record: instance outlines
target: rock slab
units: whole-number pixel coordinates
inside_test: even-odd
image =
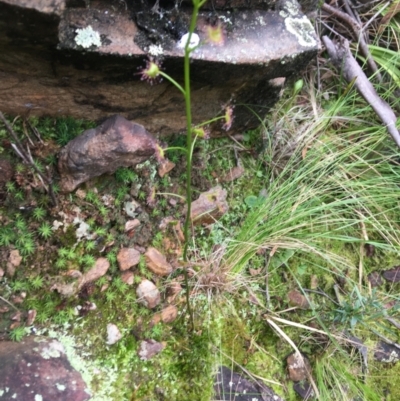
[[[145,161],[154,154],[155,139],[147,132],[143,126],[127,120],[121,116],[115,115],[106,120],[104,123],[93,129],[86,130],[79,136],[68,143],[61,151],[59,157],[58,167],[61,178],[60,185],[61,191],[66,192],[71,192],[80,184],[105,173],[113,173],[120,167],[127,167],[134,166]]]
[[[175,20],[190,21],[191,8],[182,6],[176,11],[170,9],[154,14],[149,11],[155,1],[90,1],[90,7],[85,8],[85,1],[47,0],[0,0],[0,88],[2,92],[0,99],[0,110],[13,115],[62,116],[69,115],[75,118],[98,119],[118,113],[143,125],[150,131],[162,135],[184,131],[186,126],[184,100],[179,91],[167,80],[152,86],[141,80],[138,68],[144,67],[147,55],[163,58],[162,69],[178,82],[182,84],[183,70],[183,49],[178,45],[181,38],[170,28]],[[312,25],[294,0],[281,1],[269,0],[240,1],[243,7],[237,8],[238,1],[217,0],[224,10],[214,10],[215,1],[211,1],[213,14],[206,10],[201,11],[196,29],[202,45],[192,52],[192,89],[193,123],[198,124],[224,114],[224,105],[236,104],[231,132],[239,133],[259,126],[259,121],[278,99],[286,78],[299,73],[318,53],[318,40]],[[218,46],[207,42],[208,27],[213,19],[222,23],[225,37],[224,43]],[[96,40],[83,46],[79,32],[91,33]],[[217,122],[211,128],[211,135],[223,135],[222,123]],[[271,3],[271,9],[256,9],[254,5]],[[243,105],[252,104],[251,110]]]
[[[18,400],[29,401],[46,400],[69,401],[85,401],[91,398],[89,391],[79,372],[73,369],[66,356],[62,344],[56,340],[43,337],[28,337],[19,343],[4,341],[0,343],[0,388],[2,393],[0,397],[2,401],[13,401]]]

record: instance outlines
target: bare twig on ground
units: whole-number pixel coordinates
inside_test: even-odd
[[[363,35],[363,30],[361,25],[354,19],[349,15],[325,3],[324,3],[321,8],[324,11],[333,15],[347,23],[352,29],[355,35],[355,39],[358,41],[359,47],[361,52],[365,58],[370,69],[375,75],[376,79],[380,82],[382,81],[382,77],[375,62],[372,57],[369,51],[368,46]]]
[[[331,59],[336,68],[341,71],[347,82],[355,82],[354,84],[361,95],[371,106],[380,119],[385,125],[387,130],[392,137],[396,144],[400,147],[400,133],[396,126],[396,116],[388,103],[381,99],[350,51],[348,40],[343,40],[335,44],[326,36],[323,36],[322,40]]]
[[[17,311],[19,311],[19,309],[17,308],[11,303],[1,296],[0,297],[1,300],[9,305]]]

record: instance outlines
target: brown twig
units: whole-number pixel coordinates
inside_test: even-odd
[[[361,52],[365,58],[370,69],[375,75],[378,82],[382,82],[382,76],[379,71],[378,68],[369,51],[368,46],[363,35],[363,31],[361,25],[356,21],[349,15],[325,3],[324,3],[321,8],[324,11],[333,15],[347,23],[352,29],[358,42],[359,46]]]
[[[396,144],[400,147],[400,133],[396,127],[396,116],[388,103],[381,99],[371,83],[353,56],[349,48],[349,44],[347,40],[340,41],[335,45],[327,36],[323,36],[322,39],[330,58],[337,69],[342,72],[343,76],[348,83],[353,82],[359,92],[362,96],[370,105],[383,123],[385,124],[387,130],[392,137]]]

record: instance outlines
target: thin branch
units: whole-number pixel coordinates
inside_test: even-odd
[[[387,130],[392,137],[396,144],[400,147],[400,133],[396,126],[396,116],[389,104],[384,101],[378,94],[353,56],[349,48],[349,44],[347,40],[340,41],[335,45],[327,36],[323,36],[322,39],[330,58],[337,69],[342,72],[343,76],[347,82],[355,82],[354,84],[361,95],[370,105],[380,119],[385,125]]]
[[[325,3],[321,7],[322,10],[335,16],[341,19],[350,25],[355,35],[359,45],[360,50],[365,58],[370,69],[375,75],[378,82],[382,82],[382,77],[376,64],[371,55],[369,51],[368,46],[364,38],[362,28],[352,17],[345,13]]]

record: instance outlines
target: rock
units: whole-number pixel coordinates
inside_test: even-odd
[[[130,220],[125,223],[125,232],[128,232],[141,225],[140,221],[137,219],[132,219],[134,220]]]
[[[298,355],[298,353],[293,353],[287,357],[287,364],[289,376],[290,380],[297,382],[301,381],[306,380],[311,372],[311,367],[309,362],[307,358],[303,355]]]
[[[176,306],[174,305],[169,305],[168,307],[164,308],[161,312],[161,321],[164,323],[170,323],[174,321],[177,318],[178,314],[178,310]]]
[[[120,332],[118,328],[115,324],[110,323],[110,324],[107,325],[107,340],[106,344],[111,345],[115,344],[117,342],[122,338],[122,334]]]
[[[134,281],[134,276],[133,272],[129,271],[124,271],[121,275],[121,280],[125,283],[129,285],[133,285]]]
[[[139,299],[138,301],[148,308],[151,309],[155,308],[161,301],[160,297],[160,293],[155,284],[145,278],[139,285],[136,292]]]
[[[296,306],[300,308],[301,309],[309,309],[310,305],[306,297],[298,291],[297,290],[293,290],[288,293],[289,304],[292,306]]]
[[[182,287],[180,283],[176,281],[172,281],[168,286],[167,290],[167,294],[168,298],[167,297],[168,302],[172,302],[182,290]]]
[[[296,393],[304,400],[308,400],[315,396],[312,386],[306,381],[300,381],[302,382],[297,382],[293,384],[293,388]]]
[[[364,248],[366,257],[373,257],[375,254],[375,249],[374,245],[368,243],[364,245]]]
[[[26,325],[27,326],[32,326],[35,320],[37,315],[37,311],[33,309],[31,310],[29,310],[27,314]]]
[[[230,169],[228,173],[224,176],[221,179],[222,182],[230,182],[235,180],[239,178],[244,174],[245,170],[243,167],[244,166],[238,165],[240,166],[236,166]]]
[[[17,266],[18,267],[19,267],[22,261],[22,257],[17,249],[10,251],[9,259],[7,265],[7,275],[12,278],[15,274]]]
[[[376,349],[374,353],[374,358],[378,361],[384,363],[395,363],[399,361],[400,357],[400,345],[396,344],[396,345],[389,344],[382,341],[380,341],[377,345]]]
[[[24,292],[22,292],[18,295],[13,294],[11,297],[11,302],[15,305],[21,304],[23,303],[25,298],[26,298],[26,293]]]
[[[147,360],[151,358],[160,352],[165,348],[165,344],[157,342],[157,341],[150,339],[151,340],[147,340],[141,341],[139,351],[138,349],[138,354],[141,360]]]
[[[0,157],[0,190],[4,187],[7,182],[11,181],[12,178],[14,173],[13,168],[11,162],[7,159],[3,157]]]
[[[258,383],[248,380],[241,374],[236,373],[224,366],[220,366],[214,381],[214,392],[215,394],[214,399],[221,401],[252,401],[256,400],[263,401],[284,401],[280,397],[273,392],[274,391],[260,382]]]
[[[133,248],[123,248],[118,252],[117,259],[120,271],[124,271],[139,264],[140,260],[140,252],[137,250]]]
[[[10,251],[9,261],[13,266],[17,267],[21,264],[22,258],[22,257],[17,249]]]
[[[87,272],[83,275],[83,279],[81,284],[80,287],[81,287],[86,283],[92,282],[98,280],[98,279],[106,274],[110,266],[109,262],[106,258],[102,257],[97,259],[94,266]]]
[[[112,1],[90,2],[90,7],[84,8],[84,1],[0,0],[0,55],[1,87],[0,110],[11,115],[44,115],[53,117],[63,115],[93,120],[106,117],[117,112],[146,126],[149,131],[165,135],[185,130],[184,98],[166,79],[158,85],[147,85],[132,72],[143,66],[144,55],[159,54],[167,73],[180,82],[183,75],[183,50],[176,45],[180,39],[167,22],[190,19],[191,7],[171,8],[159,18],[150,14],[150,19],[158,24],[155,30],[138,19],[141,15],[145,18],[154,2]],[[215,15],[223,25],[225,41],[219,46],[207,42],[207,29],[210,24],[210,12],[206,10],[200,12],[196,31],[201,40],[201,45],[191,53],[191,64],[195,73],[192,88],[193,125],[212,119],[234,98],[236,104],[232,132],[243,132],[260,126],[258,116],[264,116],[279,98],[283,84],[276,80],[296,75],[317,55],[318,39],[309,20],[301,14],[295,1],[243,1],[242,8],[236,7],[237,1],[218,0],[226,6]],[[98,39],[88,49],[79,45],[77,29],[81,31],[90,26]],[[221,134],[223,123],[219,121],[212,126],[212,134]],[[63,12],[56,11],[56,3],[65,6]],[[269,10],[256,9],[261,5]],[[37,6],[45,2],[46,8]],[[53,12],[45,12],[49,7]]]
[[[7,401],[22,400],[27,401],[32,400],[85,401],[91,398],[85,383],[79,372],[73,369],[66,356],[62,344],[56,340],[43,337],[26,337],[20,343],[4,341],[0,341],[0,378],[1,400]]]
[[[129,201],[124,203],[124,209],[126,213],[129,217],[135,218],[141,211],[141,206],[137,201],[133,200]]]
[[[10,317],[11,320],[20,322],[21,320],[22,312],[20,311],[16,311],[18,312],[13,313]]]
[[[160,163],[158,167],[158,175],[162,178],[168,173],[175,167],[175,163],[174,163],[167,159],[163,159]]]
[[[383,280],[381,275],[378,271],[374,271],[368,275],[368,280],[371,285],[371,287],[378,287],[382,285],[383,284]]]
[[[157,275],[161,276],[165,276],[170,274],[174,268],[170,265],[167,261],[164,255],[163,255],[156,249],[152,247],[149,247],[145,254],[146,265],[148,269]]]
[[[96,128],[87,130],[71,141],[64,147],[60,150],[58,167],[61,178],[60,187],[63,192],[71,192],[80,184],[105,173],[113,173],[120,167],[125,167],[134,166],[149,159],[154,153],[155,139],[140,125],[129,121],[122,117],[117,115],[109,118],[102,124]]]
[[[191,215],[191,219],[193,223],[197,225],[204,224],[211,224],[223,216],[229,209],[228,204],[226,200],[227,192],[220,186],[216,186],[208,191],[201,194],[197,200],[192,203]],[[186,212],[186,206],[184,209],[184,215]]]
[[[382,272],[382,275],[387,281],[395,283],[400,281],[400,266],[397,266],[393,268]]]
[[[174,321],[177,317],[178,315],[178,311],[177,307],[173,305],[169,305],[160,312],[162,313],[158,313],[154,315],[151,321],[151,326],[153,326],[159,323],[160,321],[164,323],[170,323]]]

